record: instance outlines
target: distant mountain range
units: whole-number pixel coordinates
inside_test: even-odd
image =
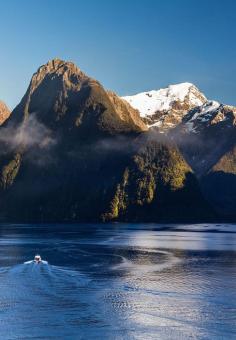
[[[193,84],[187,83],[172,85],[165,89],[147,92],[121,98],[111,91],[106,91],[100,83],[86,75],[73,63],[55,59],[39,68],[32,78],[25,95],[11,114],[4,103],[0,102],[0,216],[3,221],[28,222],[73,222],[108,221],[155,222],[236,220],[236,140],[235,136],[236,108],[208,100]]]

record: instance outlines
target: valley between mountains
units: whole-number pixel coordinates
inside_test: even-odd
[[[207,98],[197,87],[190,83],[171,85],[166,88],[137,94],[132,96],[120,97],[113,92],[107,90],[96,80],[83,73],[74,63],[55,58],[39,68],[33,76],[24,97],[11,113],[4,102],[0,102],[0,215],[1,221],[14,222],[105,222],[116,221],[139,222],[179,222],[236,221],[236,108]]]

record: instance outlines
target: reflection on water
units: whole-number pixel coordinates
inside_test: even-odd
[[[2,225],[0,229],[0,339],[50,339],[124,339],[236,339],[236,225],[150,225],[114,224],[112,225],[57,225],[43,226],[21,225]],[[40,253],[50,264],[23,264],[32,258],[35,253]]]

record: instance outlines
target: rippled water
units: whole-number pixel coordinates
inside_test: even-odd
[[[111,225],[0,225],[0,339],[6,339],[231,339],[236,339],[236,225],[154,225],[115,224]],[[49,264],[23,264],[34,257],[38,252]]]

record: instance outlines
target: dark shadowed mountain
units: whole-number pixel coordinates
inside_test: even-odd
[[[208,200],[212,202],[216,211],[218,211],[220,215],[224,216],[225,218],[229,218],[234,219],[236,211],[236,146],[235,146],[223,156],[219,160],[211,169],[201,180],[203,191]]]

